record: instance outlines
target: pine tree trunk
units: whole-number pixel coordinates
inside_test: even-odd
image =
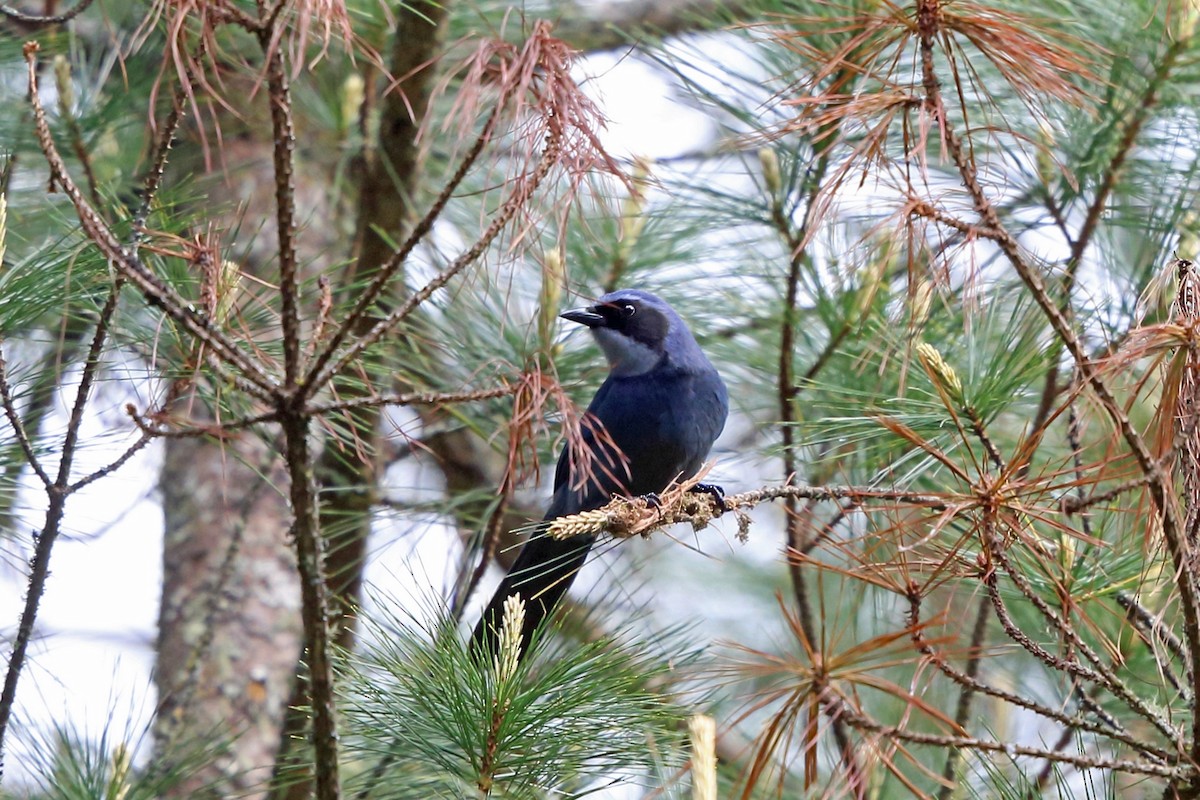
[[[236,796],[247,798],[262,797],[275,755],[300,645],[299,587],[294,553],[285,538],[290,511],[280,488],[287,485],[274,449],[251,434],[220,444],[194,439],[168,439],[161,477],[165,527],[164,572],[155,679],[163,712],[155,720],[159,753],[177,753],[179,747],[206,746],[226,738],[230,746],[177,788],[172,797]]]

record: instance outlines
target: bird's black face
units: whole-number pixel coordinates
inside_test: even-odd
[[[670,321],[659,309],[637,298],[617,298],[599,302],[590,307],[568,311],[562,314],[563,318],[582,324],[596,331],[602,329],[621,335],[642,346],[659,353],[663,351]]]

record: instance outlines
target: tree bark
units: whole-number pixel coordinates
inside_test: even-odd
[[[161,702],[154,729],[160,753],[170,756],[226,738],[229,744],[218,758],[208,759],[168,796],[177,798],[218,797],[262,798],[273,760],[301,640],[299,589],[295,556],[285,537],[291,513],[280,488],[288,485],[274,447],[248,433],[221,446],[195,439],[167,439],[161,486],[165,528],[163,585],[155,679]]]

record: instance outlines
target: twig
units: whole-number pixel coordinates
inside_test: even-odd
[[[24,667],[49,569],[52,550],[60,532],[66,501],[70,494],[70,477],[84,413],[100,362],[100,358],[120,295],[120,282],[115,282],[101,311],[84,365],[65,433],[56,477],[53,482],[44,482],[48,506],[41,533],[37,535],[25,600],[0,696],[0,779],[3,775],[4,742],[16,696],[18,682]],[[17,417],[10,411],[10,396],[5,382],[5,409],[11,421]]]
[[[73,108],[69,107],[69,101],[75,96],[69,83],[71,79],[69,61],[55,61],[55,74],[58,83],[57,87],[60,116],[65,122],[72,149],[82,168],[92,203],[98,209],[103,205],[99,194],[98,185],[90,154],[85,146],[83,134]],[[66,70],[58,70],[59,63],[66,65]]]
[[[25,663],[29,643],[32,636],[39,605],[49,572],[50,555],[59,532],[64,510],[66,495],[52,486],[47,489],[49,504],[41,533],[35,535],[35,547],[24,604],[9,659],[2,692],[0,692],[0,778],[4,772],[4,741],[15,700],[18,682]]]
[[[206,364],[212,369],[218,379],[213,383],[218,386],[223,382],[248,396],[268,404],[275,402],[278,388],[268,390],[262,388],[239,373],[225,361],[211,351],[205,350],[203,355]]]
[[[1160,617],[1152,613],[1132,594],[1123,590],[1116,592],[1114,596],[1118,604],[1124,608],[1136,625],[1150,634],[1153,638],[1164,646],[1184,667],[1190,685],[1193,667],[1189,654],[1183,644],[1169,627],[1165,625]],[[1167,678],[1190,704],[1192,700],[1188,687],[1180,686],[1171,669],[1169,663],[1164,662],[1152,648],[1152,655]]]
[[[456,392],[412,392],[374,397],[324,403],[316,403],[306,406],[306,413],[317,415],[366,407],[424,405],[441,405],[453,403],[472,402],[498,398],[512,394],[520,387],[515,383],[490,389]]]
[[[967,653],[965,669],[961,674],[960,691],[954,718],[955,724],[964,731],[970,719],[973,699],[981,684],[976,680],[982,660],[988,620],[989,598],[985,593],[979,600]],[[949,800],[953,792],[958,765],[961,758],[961,750],[952,747],[947,752],[941,775],[945,781],[938,794],[939,800]],[[914,639],[921,636],[920,631],[914,627],[913,632]],[[939,664],[939,668],[949,665]]]
[[[360,294],[355,306],[342,324],[338,326],[314,360],[308,372],[306,383],[310,386],[325,385],[316,383],[318,374],[336,374],[339,370],[325,370],[327,365],[346,338],[354,331],[368,309],[373,305],[389,282],[403,265],[412,251],[429,232],[443,211],[457,188],[466,177],[494,133],[501,105],[497,104],[493,109],[480,134],[452,177],[443,188],[422,219],[414,228],[405,241],[377,271],[370,285]]]
[[[90,348],[83,366],[80,382],[69,418],[63,445],[63,454],[60,459],[58,475],[54,485],[66,493],[69,486],[70,472],[85,408],[99,367],[101,353],[106,343],[108,331],[120,297],[121,282],[116,281],[112,286],[105,304],[101,310]]]
[[[328,275],[323,274],[318,277],[318,288],[320,293],[316,318],[307,342],[305,358],[312,359],[316,352],[316,348],[324,337],[325,329],[331,318],[333,307],[333,299],[332,286]]]
[[[809,554],[832,535],[839,524],[846,519],[849,514],[855,507],[855,503],[848,503],[838,508],[835,514],[827,521],[823,523],[819,532],[815,535],[808,537],[799,551],[794,551],[805,557]],[[818,501],[811,498],[810,504]],[[807,514],[810,509],[806,509]]]
[[[301,335],[298,305],[299,301],[298,265],[295,244],[295,216],[294,159],[295,137],[290,91],[281,48],[274,40],[276,31],[272,25],[259,30],[259,43],[267,58],[266,73],[273,138],[273,171],[275,182],[275,208],[278,233],[279,292],[281,304],[281,327],[284,361],[284,383],[290,390],[296,383],[301,371]]]
[[[688,491],[700,478],[694,478],[682,483],[673,484],[659,494],[654,502],[644,498],[617,497],[599,509],[558,518],[551,523],[546,534],[560,538],[606,532],[615,537],[645,536],[673,524],[688,523],[697,531],[702,530],[726,510],[736,512],[740,526],[748,526],[750,519],[742,512],[763,503],[786,498],[826,501],[846,501],[850,507],[862,505],[870,501],[885,501],[943,511],[956,507],[947,498],[898,490],[893,491],[851,486],[807,486],[791,484],[757,489],[724,497],[724,509],[707,493],[698,494]],[[960,507],[966,508],[970,503],[965,501]]]
[[[954,718],[956,725],[965,730],[971,716],[971,707],[977,687],[976,678],[982,661],[990,603],[986,593],[979,597],[964,672]],[[1003,476],[1007,468],[997,446],[988,434],[982,418],[972,404],[964,404],[961,411],[970,423],[972,432],[983,446],[994,469]],[[955,785],[954,781],[961,756],[961,750],[952,748],[947,751],[942,776],[945,781],[938,794],[939,800],[950,800]],[[914,636],[920,636],[919,632],[914,628]]]
[[[519,182],[518,189],[506,199],[504,204],[493,220],[473,245],[396,309],[380,320],[366,333],[345,350],[340,357],[317,372],[319,364],[314,364],[310,374],[317,373],[311,380],[306,379],[305,385],[311,392],[315,386],[323,386],[364,350],[374,344],[459,273],[478,259],[513,218],[557,162],[561,143],[559,134],[552,134],[539,163],[527,180]]]
[[[156,143],[152,165],[146,176],[139,206],[134,215],[130,239],[130,248],[135,248],[141,239],[146,217],[159,187],[171,142],[181,119],[184,96],[183,87],[177,87],[171,112],[163,126],[163,131]],[[61,340],[58,351],[48,353],[32,395],[32,404],[23,428],[13,426],[18,433],[37,428],[52,402],[52,389],[57,382],[52,366],[60,361],[73,361],[76,346],[80,343],[85,332],[82,325],[70,325]],[[81,159],[87,163],[78,126],[67,109],[66,115],[71,121],[71,130]],[[22,463],[15,460],[6,469],[6,477],[11,477],[22,468]],[[98,202],[94,179],[88,166],[89,184],[93,198]],[[27,453],[26,460],[37,474],[41,465]],[[113,291],[119,291],[124,279],[118,273]],[[111,466],[105,474],[111,473],[126,460],[128,456]],[[89,480],[72,486],[71,493],[86,484]],[[5,165],[5,180],[11,160]],[[202,40],[201,50],[207,45]]]
[[[33,442],[27,433],[39,431],[56,398],[55,390],[58,386],[59,376],[58,367],[64,363],[73,363],[83,348],[83,336],[86,331],[82,319],[67,320],[66,329],[59,338],[57,347],[48,350],[43,357],[34,377],[25,388],[23,396],[26,401],[24,413],[20,418],[20,426],[13,425],[16,441],[0,453],[0,463],[4,463],[3,481],[5,485],[14,485],[27,464],[33,469],[36,476],[45,484],[52,482],[39,473],[41,464],[29,454],[21,440],[24,436],[27,442]],[[5,380],[2,357],[0,353],[0,397],[5,404],[8,417],[8,406],[16,407]],[[17,498],[13,497],[7,501],[10,509]],[[18,451],[24,452],[24,459],[19,456]]]
[[[967,419],[971,424],[971,431],[983,446],[992,464],[998,472],[1003,474],[1006,470],[1006,464],[997,447],[988,434],[983,421],[978,412],[973,406],[965,405],[962,410]]]
[[[1167,763],[1178,757],[1175,753],[1151,745],[1143,740],[1123,732],[1078,716],[1070,716],[1016,694],[980,681],[976,675],[970,675],[953,667],[941,653],[937,652],[925,637],[920,625],[920,593],[910,593],[909,627],[915,646],[937,669],[961,687],[990,696],[1060,723],[1072,730],[1078,729],[1116,740],[1149,756]]]
[[[1070,251],[1062,281],[1063,296],[1059,308],[1063,316],[1070,313],[1071,295],[1083,257],[1098,228],[1109,199],[1116,185],[1117,179],[1156,103],[1158,94],[1189,41],[1188,37],[1176,37],[1172,41],[1162,59],[1157,60],[1155,72],[1131,118],[1127,122],[1115,152],[1107,161],[1104,173],[1096,193],[1088,207],[1079,234],[1072,239],[1068,234],[1057,205],[1047,188],[1046,203],[1068,242]],[[1049,415],[1057,389],[1058,362],[1055,358],[1048,369],[1043,394],[1033,420],[1032,429],[1038,429]]]
[[[0,14],[19,23],[42,26],[61,24],[71,20],[89,8],[95,0],[81,0],[78,4],[68,11],[58,15],[49,16],[29,14],[6,5],[0,5]]]
[[[3,404],[4,411],[20,447],[24,454],[27,461],[37,477],[47,489],[51,486],[53,482],[41,464],[41,459],[37,456],[24,424],[17,410],[10,386],[7,377],[7,364],[3,356],[2,343],[0,341],[0,400]]]
[[[1151,775],[1176,780],[1190,779],[1196,774],[1193,765],[1171,761],[1165,764],[1068,754],[1017,744],[984,740],[970,737],[924,733],[905,729],[898,726],[887,726],[858,713],[847,703],[838,698],[838,713],[853,727],[887,738],[918,744],[930,745],[942,748],[958,748],[976,751],[997,753],[1013,758],[1023,756],[1049,760],[1085,769],[1096,769],[1133,774]]]
[[[105,466],[100,468],[71,484],[66,490],[72,494],[100,479],[109,476],[119,469],[153,440],[154,436],[143,432],[142,436],[125,450],[122,454]]]
[[[172,97],[171,108],[161,126],[154,143],[153,155],[143,181],[143,188],[138,206],[133,216],[131,237],[135,246],[143,236],[148,217],[161,186],[166,166],[176,133],[186,113],[186,102],[189,96],[188,87],[193,81],[192,61],[182,60],[182,78],[177,81]],[[196,60],[202,59],[208,50],[209,38],[201,37],[196,48]]]
[[[1102,709],[1098,707],[1090,695],[1084,694],[1077,686],[1076,693],[1080,700],[1080,704],[1094,713],[1103,720],[1113,722],[1112,718]],[[1076,726],[1065,726],[1059,738],[1054,744],[1052,748],[1054,752],[1062,752],[1076,736]],[[1054,773],[1055,763],[1047,759],[1035,779],[1038,790],[1043,789],[1049,782]],[[1103,689],[1095,685],[1092,689],[1092,694],[1097,694]]]
[[[1124,481],[1103,492],[1093,494],[1086,497],[1072,496],[1064,497],[1061,503],[1062,510],[1068,514],[1075,514],[1099,504],[1106,503],[1129,491],[1143,487],[1150,481],[1150,476],[1145,475],[1140,476]]]
[[[995,231],[976,224],[969,223],[952,214],[946,213],[923,199],[912,195],[908,202],[908,207],[911,214],[939,223],[960,233],[968,242],[972,239],[985,238],[995,238]]]
[[[999,618],[1008,636],[1037,658],[1052,668],[1084,680],[1102,685],[1133,710],[1151,722],[1168,741],[1182,748],[1178,731],[1133,693],[1104,663],[1089,645],[1041,599],[1007,557],[990,521],[985,519],[983,527],[984,543],[991,558],[1002,566],[1009,577],[1021,592],[1055,628],[1061,632],[1067,641],[1093,664],[1093,669],[1072,658],[1067,660],[1054,655],[1035,642],[1013,622],[999,591],[995,567],[989,567],[985,572],[984,581]]]
[[[831,337],[817,357],[809,366],[800,380],[792,389],[793,398],[799,394],[805,387],[810,386],[819,374],[828,364],[837,353],[837,349],[855,328],[849,321],[845,321]]]
[[[130,247],[135,249],[142,239],[146,220],[161,183],[172,142],[183,116],[186,93],[183,86],[177,86],[172,99],[172,106],[162,126],[162,131],[156,140],[150,166],[144,179],[140,202],[134,213],[130,237]],[[95,481],[115,472],[154,438],[146,429],[142,427],[142,436],[114,461],[77,481],[69,487],[69,492],[74,493]],[[113,294],[119,293],[125,279],[119,274],[114,277]],[[176,394],[174,384],[167,397],[172,398]],[[207,47],[206,41],[202,40],[200,46],[202,50]],[[135,424],[140,420],[132,413]]]
[[[159,422],[142,414],[131,404],[126,404],[125,411],[134,424],[146,436],[152,438],[168,438],[179,439],[211,437],[215,439],[228,438],[230,434],[261,424],[278,421],[280,413],[276,410],[247,417],[204,425],[185,426],[172,428],[166,428]]]

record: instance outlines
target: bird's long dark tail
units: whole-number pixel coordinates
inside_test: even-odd
[[[472,635],[472,649],[490,660],[497,652],[504,605],[507,598],[519,593],[525,601],[525,616],[521,636],[521,654],[526,653],[535,630],[552,612],[573,581],[586,559],[595,537],[583,536],[563,540],[555,539],[545,534],[544,527],[539,527],[523,547],[509,572],[491,599]]]

